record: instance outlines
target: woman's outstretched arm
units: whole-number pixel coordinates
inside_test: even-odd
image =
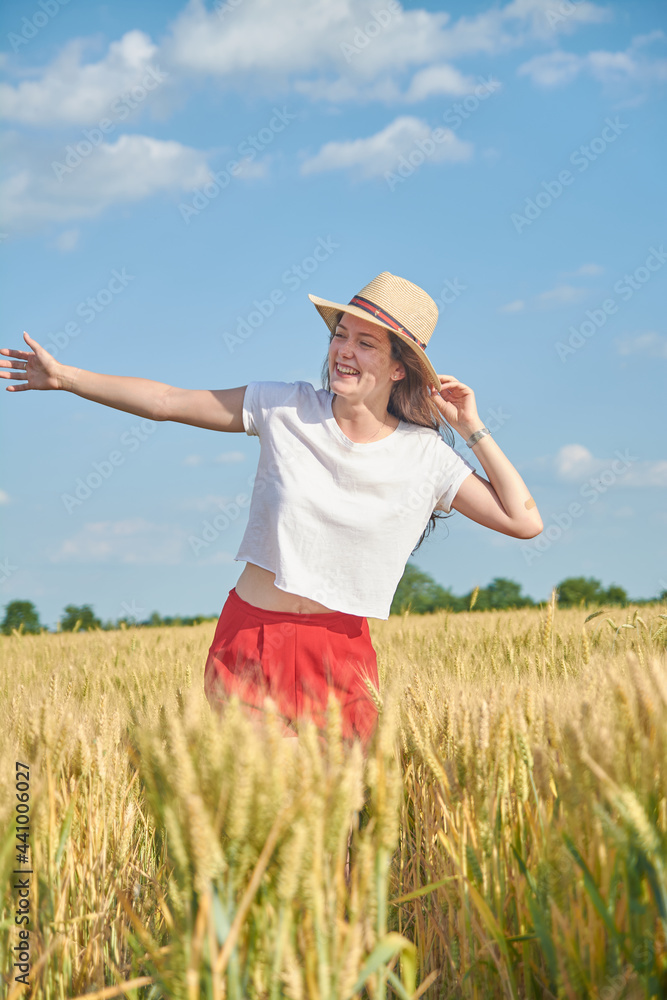
[[[58,389],[68,391],[95,402],[153,420],[182,422],[214,430],[233,432],[243,432],[242,407],[246,387],[218,390],[187,390],[152,380],[133,377],[101,374],[62,364],[25,332],[24,338],[31,351],[5,348],[0,349],[0,353],[12,359],[0,362],[0,377],[13,380],[21,380],[21,384],[5,387],[10,391]]]

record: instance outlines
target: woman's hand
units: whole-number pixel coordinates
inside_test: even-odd
[[[0,353],[16,360],[0,361],[0,368],[7,369],[15,369],[15,371],[0,371],[0,378],[19,380],[25,380],[25,384],[5,386],[7,391],[19,391],[31,389],[43,390],[61,388],[60,375],[64,372],[65,366],[56,361],[40,344],[24,332],[23,337],[33,353],[16,349],[1,348]]]
[[[468,436],[476,430],[482,427],[483,423],[478,414],[473,390],[450,375],[439,375],[441,386],[439,393],[432,389],[432,399],[449,424],[463,436]]]

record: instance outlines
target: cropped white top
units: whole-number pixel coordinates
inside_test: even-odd
[[[235,559],[253,563],[274,573],[277,588],[317,601],[330,609],[356,615],[386,619],[397,586],[407,561],[435,508],[448,512],[459,487],[475,468],[435,430],[401,421],[393,433],[375,442],[356,443],[347,438],[338,425],[332,411],[333,394],[303,381],[292,382],[250,382],[244,396],[243,419],[246,434],[260,437],[260,456],[252,494],[248,524]]]

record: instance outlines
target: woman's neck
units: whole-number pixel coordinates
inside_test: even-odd
[[[358,443],[363,443],[370,440],[378,440],[390,434],[398,427],[399,419],[388,412],[385,403],[383,412],[381,406],[376,406],[372,409],[364,403],[352,404],[345,399],[335,394],[332,403],[332,411],[335,419],[341,429],[350,439]]]

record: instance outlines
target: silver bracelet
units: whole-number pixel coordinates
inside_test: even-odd
[[[491,433],[487,427],[483,426],[482,428],[474,432],[465,443],[468,447],[472,448],[480,439],[487,435]]]

